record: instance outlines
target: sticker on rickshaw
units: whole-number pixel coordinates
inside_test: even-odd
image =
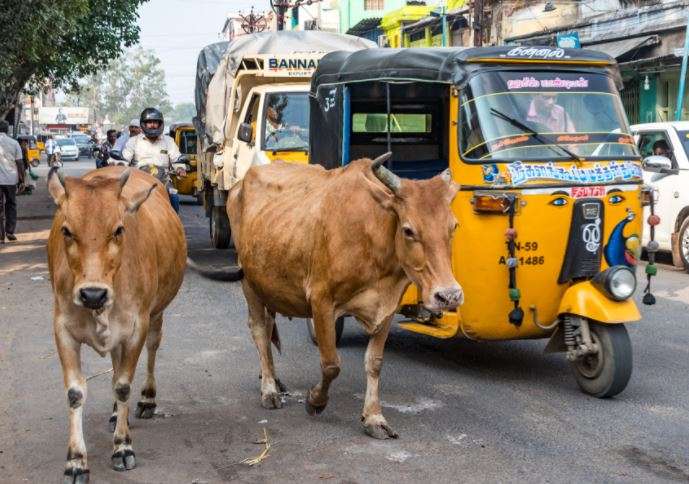
[[[618,181],[630,181],[642,178],[642,171],[640,165],[630,162],[613,162],[601,164],[597,163],[590,167],[581,168],[577,166],[562,166],[552,162],[540,164],[530,163],[525,163],[517,161],[508,165],[508,171],[513,185],[518,185],[537,180],[549,180],[570,183],[582,183],[586,184],[603,183]]]
[[[576,199],[581,198],[585,198],[600,197],[605,196],[605,186],[582,186],[580,187],[572,187],[571,192],[571,196]]]

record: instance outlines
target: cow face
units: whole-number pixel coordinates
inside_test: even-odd
[[[124,240],[126,236],[127,216],[136,212],[155,187],[155,184],[129,198],[123,197],[122,192],[131,172],[126,169],[119,178],[96,177],[88,181],[68,177],[63,185],[55,171],[51,171],[48,184],[50,193],[58,206],[63,220],[60,229],[64,242],[64,254],[74,280],[72,299],[74,304],[93,310],[102,310],[112,305],[114,300],[113,286],[115,275],[120,267]]]
[[[424,306],[435,313],[441,310],[454,309],[463,303],[463,292],[452,272],[451,261],[451,240],[457,226],[457,221],[450,206],[460,187],[452,181],[449,170],[429,180],[417,181],[401,179],[392,173],[375,160],[372,166],[375,175],[389,190],[386,195],[376,197],[383,205],[395,212],[398,222],[395,237],[395,248],[396,254],[406,274],[421,290]]]

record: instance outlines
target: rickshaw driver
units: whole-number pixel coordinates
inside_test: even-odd
[[[147,108],[142,111],[140,118],[140,127],[143,132],[129,139],[122,153],[122,158],[130,164],[134,163],[137,168],[153,167],[162,168],[171,172],[176,172],[177,176],[183,177],[187,174],[184,166],[178,163],[182,155],[173,139],[163,133],[164,127],[164,121],[162,113],[157,108]],[[166,185],[170,196],[170,201],[175,211],[179,213],[179,194],[169,188],[169,179]]]
[[[554,92],[543,92],[535,95],[531,102],[527,116],[527,121],[538,123],[548,128],[553,132],[565,132],[572,133],[577,131],[570,117],[562,106],[555,104],[558,94]]]

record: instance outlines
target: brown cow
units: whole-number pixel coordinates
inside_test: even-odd
[[[170,205],[165,189],[157,180],[142,171],[110,167],[88,173],[82,178],[66,178],[63,184],[53,169],[49,176],[49,191],[58,206],[48,241],[48,261],[54,297],[54,333],[69,404],[69,442],[64,482],[88,482],[87,456],[82,427],[82,411],[86,396],[86,381],[81,369],[80,347],[86,343],[102,356],[110,352],[113,368],[112,381],[115,405],[111,428],[114,432],[113,468],[120,471],[132,469],[136,465],[129,432],[128,403],[133,376],[143,345],[148,349],[148,373],[136,414],[139,418],[152,418],[155,405],[156,389],[154,371],[156,352],[160,343],[164,310],[177,294],[182,282],[186,259],[186,243],[182,224]]]
[[[307,412],[312,415],[322,412],[327,404],[329,386],[341,370],[335,344],[335,319],[344,314],[353,315],[361,322],[370,336],[365,358],[367,385],[362,420],[366,433],[377,438],[397,437],[382,415],[378,389],[384,346],[391,322],[405,289],[413,282],[420,287],[425,306],[435,312],[462,304],[463,294],[452,273],[450,241],[457,223],[449,206],[458,190],[447,172],[425,181],[402,180],[381,165],[390,154],[373,161],[366,159],[355,161],[343,168],[327,171],[319,166],[303,166],[279,162],[250,169],[243,180],[231,190],[227,208],[239,260],[244,273],[243,290],[248,304],[250,329],[259,353],[261,370],[261,402],[265,408],[281,407],[270,345],[271,338],[275,338],[274,317],[277,312],[290,317],[313,317],[321,359],[322,381],[309,390],[305,403]]]

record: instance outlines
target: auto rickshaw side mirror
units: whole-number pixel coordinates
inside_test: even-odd
[[[644,159],[642,163],[643,168],[647,171],[665,174],[678,174],[678,169],[674,169],[672,166],[672,163],[670,159],[664,156],[658,155],[653,155]]]
[[[253,142],[253,129],[250,123],[241,123],[239,127],[238,134],[238,139],[244,142],[249,143]]]

